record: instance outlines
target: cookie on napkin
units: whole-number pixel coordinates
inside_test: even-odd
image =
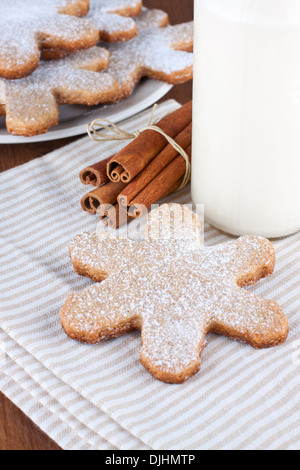
[[[117,238],[104,232],[81,234],[70,243],[70,255],[77,274],[89,277],[97,283],[79,293],[70,295],[60,313],[62,326],[70,338],[89,343],[96,343],[125,334],[135,329],[140,329],[142,333],[141,363],[157,379],[170,383],[182,383],[198,372],[207,334],[214,332],[247,343],[256,348],[272,347],[284,342],[288,334],[288,320],[276,302],[264,299],[242,288],[253,284],[274,272],[275,254],[273,246],[268,240],[257,237],[243,237],[235,241],[208,248],[200,244],[200,224],[197,216],[184,206],[172,204],[162,206],[150,213],[144,239],[141,243]]]

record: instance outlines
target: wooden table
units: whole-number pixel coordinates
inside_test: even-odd
[[[0,450],[60,450],[60,448],[47,436],[26,416],[8,399],[4,395],[0,394]],[[45,154],[76,140],[76,138],[70,138],[55,141],[30,144],[8,145],[0,145],[0,172],[28,162]],[[169,13],[172,24],[193,20],[193,0],[145,0],[144,5],[150,8],[159,8]],[[187,84],[174,87],[168,95],[162,99],[173,98],[182,103],[189,101],[192,97],[192,83]]]

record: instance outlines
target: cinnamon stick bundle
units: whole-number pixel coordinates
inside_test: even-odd
[[[158,201],[179,189],[183,180],[186,170],[186,163],[182,156],[178,156],[162,171],[132,200],[128,207],[128,213],[132,218],[137,218],[143,215],[145,211]],[[191,145],[185,150],[191,162],[191,153],[192,149]]]
[[[109,181],[109,178],[107,174],[107,165],[113,157],[108,158],[91,166],[85,168],[81,171],[79,176],[81,181],[84,185],[91,185],[97,188],[103,184]]]
[[[124,224],[131,218],[138,218],[155,203],[179,189],[185,179],[187,163],[177,148],[167,142],[167,138],[154,130],[143,132],[118,154],[103,161],[90,166],[81,171],[80,178],[83,184],[89,184],[97,188],[84,195],[81,201],[82,209],[92,214],[97,213],[106,225],[115,229]],[[160,121],[157,126],[176,142],[187,154],[191,163],[192,125],[192,101]]]
[[[111,181],[121,181],[128,184],[136,176],[166,147],[167,143],[166,138],[156,131],[151,130],[147,130],[135,139],[112,159],[107,166],[107,173]],[[189,102],[157,123],[156,126],[166,133],[169,137],[174,138],[190,124],[192,120],[192,102]]]
[[[147,187],[150,182],[156,178],[163,169],[175,158],[179,155],[170,143],[150,162],[148,166],[127,185],[119,196],[118,201],[122,207],[127,208],[134,199],[141,191]],[[192,122],[185,129],[176,136],[174,140],[185,150],[191,145],[192,139]]]

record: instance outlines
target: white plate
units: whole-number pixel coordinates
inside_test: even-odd
[[[156,102],[169,92],[172,86],[154,80],[144,79],[137,87],[131,97],[119,103],[113,105],[92,107],[73,105],[60,106],[60,120],[59,125],[51,129],[48,133],[28,138],[12,136],[6,131],[5,124],[5,117],[0,117],[0,144],[14,144],[40,142],[60,139],[85,134],[87,123],[99,118],[105,118],[117,123],[134,115],[142,111]]]

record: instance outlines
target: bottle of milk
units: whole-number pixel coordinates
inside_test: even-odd
[[[195,204],[205,204],[206,219],[216,227],[234,235],[259,235],[272,238],[285,236],[300,231],[300,0],[195,0],[195,55],[192,182],[192,196]]]

